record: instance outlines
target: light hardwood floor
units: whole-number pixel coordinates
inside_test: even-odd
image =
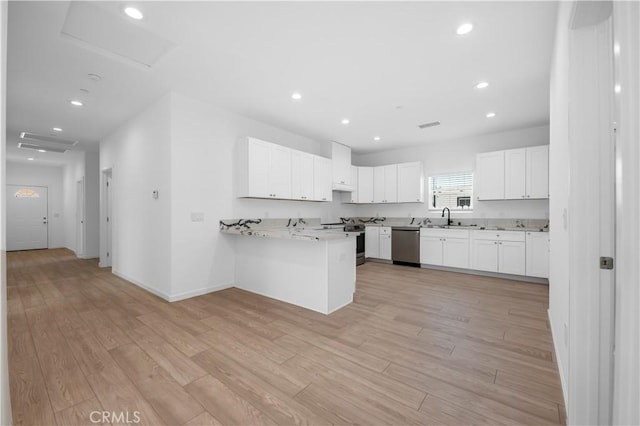
[[[230,289],[170,304],[98,267],[95,260],[77,260],[70,251],[62,249],[8,253],[8,324],[11,397],[15,425],[91,424],[91,411],[128,412],[130,422],[137,411],[142,424],[192,425],[317,424],[397,424],[564,424],[562,396],[547,318],[547,286],[477,276],[367,262],[359,268],[355,303],[327,316],[236,289]]]

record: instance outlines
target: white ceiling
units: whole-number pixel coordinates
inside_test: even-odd
[[[55,125],[64,129],[62,137],[79,140],[81,148],[96,149],[98,141],[168,90],[174,90],[232,110],[239,113],[321,141],[334,140],[351,146],[357,153],[386,149],[549,123],[549,76],[557,3],[551,2],[138,2],[146,18],[136,22],[121,14],[125,2],[93,2],[104,13],[112,13],[176,45],[151,68],[81,44],[61,35],[70,2],[9,2],[7,102],[8,159],[29,156],[14,148],[20,131],[49,134]],[[473,22],[474,30],[466,36],[455,35],[456,26],[465,21]],[[74,97],[86,102],[83,108],[72,108],[67,102]],[[422,130],[416,125],[437,120],[443,125]],[[485,80],[491,84],[486,90],[474,89],[475,83]],[[121,39],[123,31],[112,35],[119,44],[134,42]],[[293,101],[290,97],[295,90],[303,95],[302,101]],[[40,160],[58,161],[55,157],[40,153]],[[98,73],[103,79],[96,83],[87,74]],[[498,114],[493,120],[484,117],[489,110]],[[345,117],[352,121],[347,127],[339,122]]]

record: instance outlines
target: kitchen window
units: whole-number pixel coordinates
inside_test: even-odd
[[[461,172],[437,175],[429,177],[428,196],[429,210],[441,210],[446,207],[453,211],[471,211],[473,208],[473,172]]]

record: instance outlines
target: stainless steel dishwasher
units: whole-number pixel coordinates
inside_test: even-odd
[[[392,227],[392,257],[393,263],[402,264],[409,264],[413,266],[420,266],[420,232],[419,227]]]

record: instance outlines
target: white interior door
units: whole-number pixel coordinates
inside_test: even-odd
[[[85,214],[84,209],[84,179],[82,179],[77,182],[76,209],[76,256],[80,257],[84,255],[84,219]]]
[[[39,249],[46,249],[48,245],[48,187],[7,185],[6,215],[7,237],[6,243],[8,251]]]

